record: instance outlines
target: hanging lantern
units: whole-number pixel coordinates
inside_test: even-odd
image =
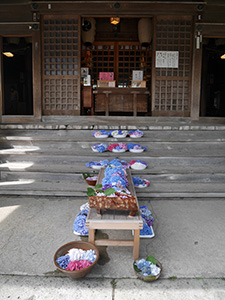
[[[96,22],[94,18],[85,18],[85,19],[82,24],[82,39],[83,43],[87,46],[91,46],[94,41],[95,36],[95,32],[96,28],[95,26]]]
[[[139,40],[142,46],[145,47],[149,46],[151,42],[152,38],[152,30],[153,32],[152,25],[152,19],[150,18],[141,18],[138,23],[138,34]]]
[[[119,24],[120,20],[120,18],[118,17],[112,17],[110,18],[110,22],[112,25],[116,25]]]

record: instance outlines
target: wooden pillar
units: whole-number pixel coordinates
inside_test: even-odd
[[[191,94],[191,119],[194,120],[199,120],[200,108],[201,84],[201,80],[202,64],[202,48],[196,50],[196,46],[194,42],[193,56],[192,75]]]
[[[41,53],[40,32],[41,31],[37,30],[33,32],[32,41],[32,48],[33,74],[33,114],[35,119],[41,119],[42,113],[42,105],[41,98],[42,100],[41,93],[41,59],[40,55]]]
[[[2,57],[1,52],[2,54],[2,47],[3,49],[2,44],[3,44],[2,41],[2,37],[0,37],[0,122],[2,122],[2,116],[4,107],[3,106],[3,80],[2,76],[3,70],[2,64],[3,65]]]

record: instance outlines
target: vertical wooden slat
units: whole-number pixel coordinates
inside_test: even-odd
[[[0,37],[0,117],[1,117],[4,111],[3,94],[3,80],[2,76],[3,72],[3,59],[2,55],[3,45],[2,37]]]

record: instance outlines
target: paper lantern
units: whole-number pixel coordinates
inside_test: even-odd
[[[87,46],[91,46],[94,41],[96,29],[96,22],[94,18],[85,18],[85,19],[82,25],[82,39],[83,43]]]
[[[138,34],[139,40],[142,46],[146,47],[150,45],[152,38],[152,30],[153,32],[152,25],[152,19],[150,18],[141,18],[138,23]]]

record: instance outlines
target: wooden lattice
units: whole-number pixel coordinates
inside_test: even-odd
[[[83,58],[82,62],[83,66],[89,67],[92,78],[95,84],[99,78],[99,72],[114,72],[114,77],[119,87],[125,87],[131,84],[132,76],[132,70],[144,70],[144,80],[148,81],[150,86],[151,72],[151,67],[152,53],[150,48],[141,47],[140,42],[95,42],[92,46],[88,48],[84,46],[82,48],[82,54]]]
[[[80,81],[79,72],[79,31],[78,18],[69,16],[44,16],[43,23],[43,92],[43,114],[54,114],[58,115],[65,114],[75,114],[75,111],[80,110],[80,85],[77,83]]]
[[[164,114],[183,115],[188,115],[190,111],[190,93],[191,71],[192,40],[192,22],[190,18],[175,19],[169,20],[162,18],[158,18],[156,24],[156,42],[155,51],[179,51],[179,63],[178,68],[155,68],[155,93],[153,99],[153,112],[163,112]]]

